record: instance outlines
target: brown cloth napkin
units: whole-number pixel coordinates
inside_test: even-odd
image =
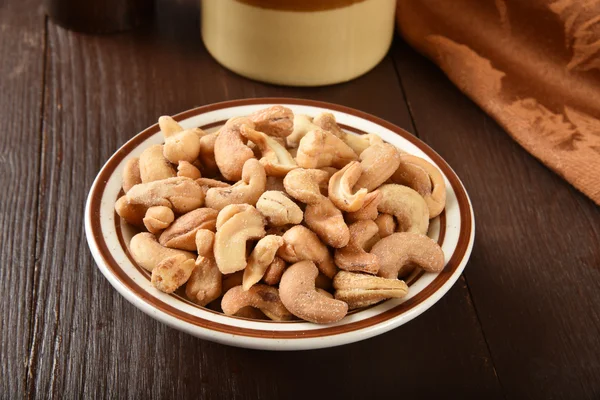
[[[411,45],[434,61],[458,87],[501,124],[513,138],[532,154],[600,205],[600,0],[399,0],[397,17],[399,31]]]

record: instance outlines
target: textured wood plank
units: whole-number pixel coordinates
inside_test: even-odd
[[[25,392],[28,352],[30,337],[30,311],[32,304],[32,286],[34,270],[37,204],[40,162],[39,158],[40,138],[39,125],[43,82],[44,34],[44,16],[36,10],[37,1],[10,1],[0,5],[0,113],[0,130],[2,138],[0,146],[0,186],[2,190],[0,198],[0,396],[23,396]]]
[[[217,101],[247,97],[280,96],[312,98],[340,103],[370,112],[410,129],[410,120],[390,57],[367,76],[347,84],[315,89],[293,89],[254,83],[225,70],[209,57],[200,42],[196,8],[164,1],[159,8],[157,25],[142,32],[108,36],[78,35],[50,24],[44,133],[48,138],[45,161],[41,224],[39,292],[35,310],[34,377],[29,388],[41,397],[84,396],[131,398],[304,398],[315,395],[356,398],[374,395],[392,397],[408,392],[422,396],[442,396],[451,387],[464,397],[502,397],[465,283],[461,280],[442,301],[421,317],[403,327],[378,338],[339,348],[299,353],[272,353],[232,348],[203,341],[164,326],[141,313],[115,292],[94,264],[86,244],[83,229],[83,205],[90,184],[104,161],[126,140],[155,121],[158,116]],[[326,381],[326,389],[316,389],[315,381]]]
[[[465,184],[473,201],[477,228],[475,245],[471,261],[466,270],[466,275],[502,386],[509,398],[558,398],[597,399],[600,395],[600,244],[600,209],[536,160],[514,142],[498,125],[465,97],[428,61],[404,45],[395,47],[394,54],[419,136],[433,146],[454,168]]]

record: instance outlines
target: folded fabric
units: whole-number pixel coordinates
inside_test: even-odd
[[[457,86],[503,126],[512,137],[528,151],[600,205],[600,0],[399,0],[397,12],[398,29],[404,38],[419,51],[434,61]]]

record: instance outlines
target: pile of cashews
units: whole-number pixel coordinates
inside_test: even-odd
[[[138,265],[151,273],[151,281],[155,288],[166,293],[177,292],[197,304],[234,316],[285,321],[298,318],[315,323],[338,322],[351,310],[372,305],[387,299],[405,297],[409,289],[403,280],[418,268],[428,272],[439,272],[444,266],[444,254],[436,242],[426,236],[430,220],[440,214],[445,207],[446,191],[444,179],[438,169],[425,160],[406,153],[373,134],[356,135],[343,132],[330,112],[314,116],[296,115],[286,107],[274,106],[246,116],[229,119],[217,132],[207,133],[200,129],[184,129],[170,116],[158,118],[165,144],[146,147],[139,157],[128,160],[123,171],[123,196],[116,201],[115,208],[120,217],[141,231],[130,240],[129,251]]]

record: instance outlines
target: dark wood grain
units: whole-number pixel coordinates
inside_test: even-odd
[[[0,197],[0,398],[12,394],[22,396],[25,392],[30,341],[30,331],[35,255],[37,208],[40,156],[40,110],[43,81],[44,37],[44,15],[37,10],[35,1],[11,1],[0,6],[0,136],[0,186],[2,190]]]
[[[36,280],[35,324],[30,394],[41,397],[198,398],[278,398],[337,397],[360,398],[373,396],[396,398],[407,393],[420,397],[444,396],[451,388],[465,398],[503,398],[465,282],[461,280],[435,307],[412,322],[380,337],[343,347],[309,352],[275,353],[238,349],[203,341],[169,328],[144,315],[116,293],[94,265],[83,234],[83,205],[91,182],[105,160],[132,135],[156,121],[158,115],[174,113],[200,105],[235,98],[273,96],[303,97],[335,102],[371,112],[411,130],[410,119],[392,61],[389,57],[371,73],[351,83],[315,89],[296,89],[257,84],[225,70],[209,57],[200,42],[196,3],[161,2],[156,25],[144,31],[110,36],[83,36],[49,24],[47,78],[43,134],[48,138],[44,156],[39,238],[40,273]],[[326,382],[316,390],[316,382]]]
[[[434,147],[453,167],[464,182],[474,205],[477,229],[474,251],[466,272],[467,281],[502,385],[508,398],[596,399],[600,397],[600,247],[600,209],[521,148],[491,119],[459,92],[433,65],[403,44],[394,48],[393,55],[404,86],[416,128],[421,138]]]

